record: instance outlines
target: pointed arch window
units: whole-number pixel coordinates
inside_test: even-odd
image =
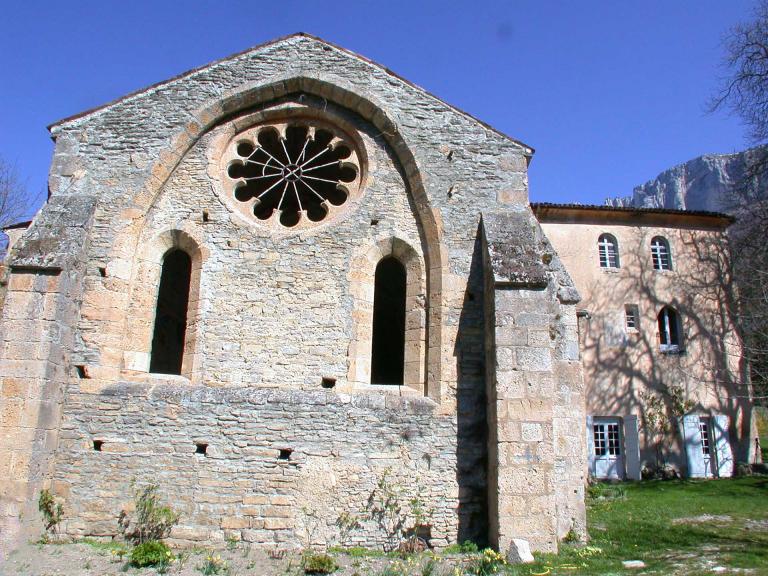
[[[600,235],[598,240],[599,260],[601,268],[608,269],[618,269],[620,265],[618,246],[618,242],[614,236],[608,233]]]
[[[155,373],[181,375],[185,345],[192,265],[191,257],[182,249],[172,249],[164,255],[158,293],[150,358],[150,372]]]
[[[653,268],[656,270],[672,270],[672,265],[670,248],[669,243],[664,237],[656,236],[651,240],[651,251],[653,263]]]
[[[680,320],[679,315],[675,309],[669,306],[665,306],[660,311],[657,318],[658,322],[660,349],[661,352],[672,353],[676,353],[681,350],[680,325]]]
[[[382,259],[378,264],[375,271],[372,344],[371,369],[371,384],[381,384],[404,385],[405,355],[406,280],[407,276],[405,267],[397,258],[389,256]]]

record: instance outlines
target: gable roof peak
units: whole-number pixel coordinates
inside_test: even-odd
[[[137,97],[219,65],[239,58],[246,55],[280,45],[300,41],[307,41],[322,45],[325,49],[336,50],[382,70],[386,74],[408,85],[427,96],[437,100],[451,109],[469,118],[485,127],[522,147],[526,156],[530,158],[535,151],[532,147],[508,135],[461,109],[446,102],[420,86],[406,79],[379,63],[353,51],[306,32],[298,31],[248,48],[244,50],[189,70],[170,78],[137,90],[106,103],[54,122],[48,126],[48,130],[54,135],[59,126],[90,116],[118,104]]]

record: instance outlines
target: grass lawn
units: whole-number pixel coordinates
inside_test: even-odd
[[[592,496],[588,501],[588,517],[591,540],[587,547],[563,546],[560,554],[538,556],[536,565],[509,567],[508,573],[523,575],[540,574],[626,574],[630,573],[683,574],[687,575],[742,572],[752,574],[768,575],[768,476],[724,480],[649,482],[615,485],[599,484],[591,489]],[[648,566],[642,570],[630,570],[622,568],[622,560],[642,560]]]

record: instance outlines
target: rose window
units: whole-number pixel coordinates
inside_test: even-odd
[[[334,129],[297,122],[255,127],[237,136],[231,145],[225,170],[227,191],[240,211],[265,223],[286,227],[307,226],[323,221],[348,201],[359,190],[361,179],[359,156],[349,137]]]

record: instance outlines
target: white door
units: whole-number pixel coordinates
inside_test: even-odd
[[[713,448],[711,418],[697,415],[685,415],[683,419],[683,430],[685,442],[685,446],[688,462],[688,476],[695,478],[712,478],[715,461]]]
[[[621,422],[619,418],[593,418],[592,427],[593,452],[594,456],[592,473],[595,478],[610,479],[624,479],[623,443],[621,435]]]

